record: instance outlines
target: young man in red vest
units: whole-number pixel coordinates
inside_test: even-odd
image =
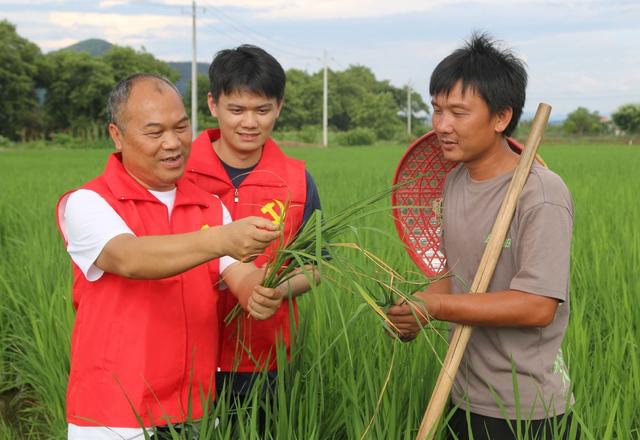
[[[277,223],[283,220],[284,241],[289,241],[320,205],[317,189],[303,162],[286,156],[270,137],[272,130],[282,108],[286,78],[284,70],[274,57],[258,47],[245,45],[234,49],[219,51],[209,69],[210,91],[208,95],[208,102],[211,114],[218,119],[219,129],[206,129],[193,142],[193,153],[187,165],[187,176],[206,191],[219,196],[236,219],[257,215]],[[282,290],[286,298],[277,313],[266,321],[256,321],[242,315],[224,327],[221,348],[221,364],[217,379],[218,390],[225,384],[236,397],[245,397],[249,393],[257,371],[267,371],[272,383],[277,375],[276,346],[282,342],[289,353],[291,334],[297,320],[297,308],[294,297],[308,290],[310,284],[301,276],[300,282]],[[223,305],[223,316],[227,315],[238,301],[233,297],[226,294]],[[266,263],[268,256],[257,258],[255,264],[261,267]]]
[[[218,282],[222,276],[226,285],[253,318],[266,319],[277,310],[282,300],[279,291],[258,286],[264,274],[251,263],[241,263],[233,259],[247,260],[261,253],[270,242],[279,236],[276,226],[264,218],[250,217],[231,223],[228,213],[218,198],[201,190],[182,176],[191,146],[191,127],[179,94],[167,79],[148,74],[136,74],[118,83],[109,97],[110,133],[118,152],[110,156],[103,174],[80,188],[63,195],[58,205],[58,222],[73,263],[74,276],[73,298],[77,313],[72,337],[71,368],[67,394],[67,414],[70,439],[142,438],[145,434],[139,423],[148,428],[200,418],[203,412],[201,395],[212,396],[215,391],[214,374],[217,366],[219,337]]]

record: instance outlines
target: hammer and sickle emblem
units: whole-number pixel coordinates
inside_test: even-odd
[[[273,201],[266,204],[260,209],[263,214],[268,214],[272,219],[272,224],[279,225],[284,219],[285,213],[284,208],[284,204],[280,201],[274,198]],[[278,206],[280,213],[279,213],[274,209],[276,205]]]

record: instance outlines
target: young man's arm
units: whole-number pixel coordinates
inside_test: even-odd
[[[296,271],[295,275],[274,289],[267,288],[260,285],[264,277],[264,269],[259,269],[250,263],[234,263],[222,272],[222,279],[243,309],[251,314],[256,319],[266,319],[273,315],[280,306],[282,299],[294,297],[309,290],[312,283],[319,284],[319,275],[314,266],[310,265]]]
[[[250,313],[252,317],[263,320],[269,318],[275,313],[282,303],[283,295],[279,289],[266,288],[260,285],[264,277],[264,270],[257,268],[253,263],[245,263],[237,262],[232,264],[222,272],[221,278],[224,282],[230,291],[237,299],[241,307],[246,311]]]
[[[121,234],[109,240],[96,260],[95,265],[104,271],[129,278],[146,279],[157,279],[172,276],[183,272],[207,261],[227,255],[240,260],[246,261],[260,254],[279,234],[277,227],[266,219],[255,217],[248,217],[235,222],[190,233],[170,235],[137,237],[130,234]]]
[[[312,288],[312,286],[317,286],[320,282],[320,274],[315,265],[309,264],[301,268],[294,270],[292,274],[293,276],[281,284],[277,288],[283,297],[284,298],[293,298],[301,294],[306,292]]]

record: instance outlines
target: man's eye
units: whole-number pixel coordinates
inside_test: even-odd
[[[145,133],[145,135],[154,138],[158,138],[162,136],[162,132],[158,131],[154,131],[156,132],[151,132]]]
[[[232,109],[230,110],[232,114],[237,115],[241,114],[242,112],[242,110],[240,109]]]
[[[182,126],[179,126],[175,129],[179,132],[185,132],[183,131],[187,130],[188,126],[186,125]]]

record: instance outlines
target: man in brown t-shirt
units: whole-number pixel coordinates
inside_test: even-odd
[[[569,265],[573,215],[571,195],[560,177],[541,166],[534,165],[517,205],[517,209],[487,294],[466,295],[475,275],[492,227],[518,161],[518,155],[509,148],[506,137],[515,129],[524,107],[527,76],[523,63],[508,50],[499,50],[486,35],[474,35],[466,46],[453,52],[438,65],[431,76],[430,89],[433,108],[432,124],[446,159],[461,162],[447,177],[444,188],[442,242],[450,276],[432,283],[426,291],[416,293],[417,301],[413,303],[400,302],[387,312],[404,340],[413,339],[429,319],[475,326],[456,377],[451,398],[457,408],[448,424],[456,438],[499,439],[516,438],[518,431],[530,438],[565,438],[569,430],[559,426],[571,420],[562,416],[573,404],[570,382],[560,347],[566,330],[569,313]]]

